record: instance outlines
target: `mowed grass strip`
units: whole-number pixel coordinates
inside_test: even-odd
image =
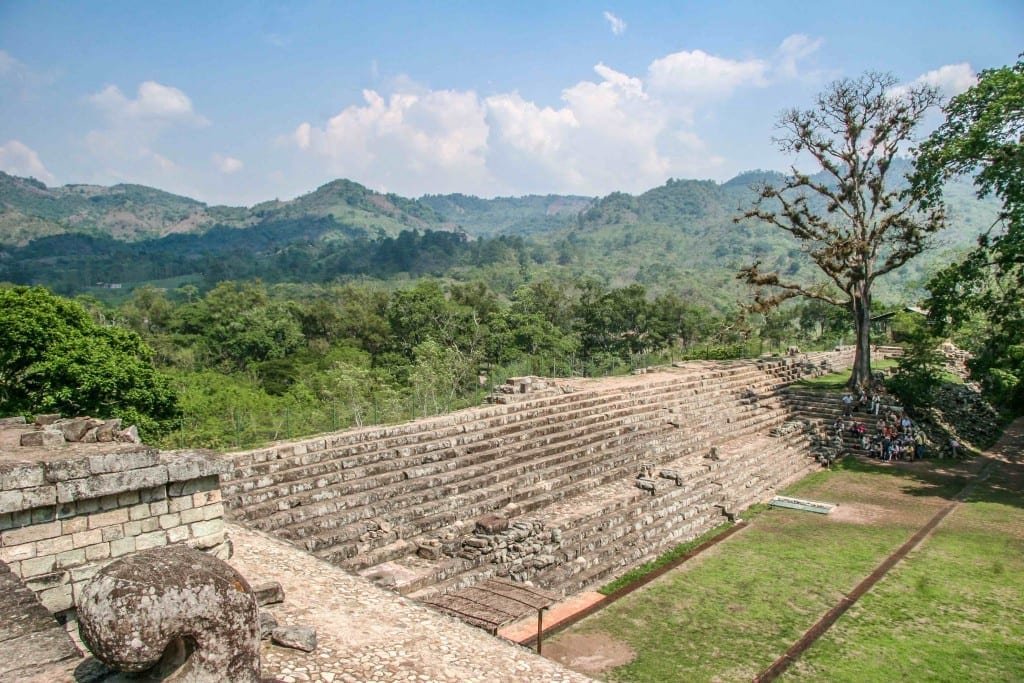
[[[566,631],[563,635],[601,633],[628,644],[638,655],[631,663],[596,675],[610,681],[719,681],[750,680],[797,640],[813,623],[922,525],[963,486],[966,470],[947,470],[932,462],[894,477],[895,468],[853,463],[812,475],[788,490],[786,494],[841,504],[837,512],[827,516],[788,510],[770,510],[757,516],[748,528],[695,559]]]
[[[970,499],[947,517],[941,526],[831,628],[787,673],[783,680],[800,681],[1024,681],[1024,497],[1021,493],[1021,479],[1002,469],[974,490]]]

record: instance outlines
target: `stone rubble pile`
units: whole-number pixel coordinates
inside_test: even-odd
[[[22,434],[19,442],[23,446],[54,448],[70,443],[101,443],[118,442],[140,444],[141,440],[136,425],[131,425],[122,429],[122,422],[119,418],[104,420],[85,416],[64,418],[59,414],[42,414],[35,416],[33,425],[35,429]],[[3,425],[20,425],[27,424],[23,417],[3,418]]]
[[[966,381],[969,378],[970,374],[967,364],[972,357],[970,352],[959,348],[950,342],[945,342],[939,346],[939,350],[945,360],[945,364],[946,370]]]
[[[463,540],[457,555],[465,559],[476,560],[482,557],[487,561],[500,565],[497,572],[499,576],[508,577],[515,581],[526,581],[531,570],[542,569],[556,563],[555,553],[561,544],[562,534],[561,529],[548,527],[542,519],[524,519],[511,522],[506,518],[499,515],[489,515],[478,521],[473,534]]]
[[[311,652],[317,648],[317,634],[315,629],[307,626],[280,626],[275,614],[266,608],[272,605],[279,605],[285,601],[285,593],[281,584],[276,581],[267,581],[250,586],[259,607],[259,613],[260,640],[269,640],[274,644],[282,647]]]
[[[945,384],[937,390],[937,395],[929,416],[937,423],[955,425],[956,431],[960,437],[975,444],[988,444],[999,434],[999,416],[997,411],[976,389],[966,385]]]
[[[506,404],[526,399],[570,393],[574,391],[571,386],[557,383],[540,377],[533,376],[509,377],[504,384],[497,386],[494,391],[484,400],[489,403]]]

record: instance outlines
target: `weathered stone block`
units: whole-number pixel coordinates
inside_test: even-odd
[[[72,586],[67,584],[42,591],[38,596],[40,601],[47,610],[54,613],[69,609],[73,606]]]
[[[129,510],[124,508],[119,508],[108,511],[90,515],[88,521],[88,525],[90,529],[95,529],[103,527],[122,524],[129,521]]]
[[[34,424],[38,426],[45,426],[50,425],[61,419],[61,414],[57,413],[52,414],[39,414],[34,416]]]
[[[121,472],[116,472],[92,476],[87,479],[78,479],[66,481],[59,481],[57,485],[57,495],[58,501],[63,502],[96,497],[158,486],[167,483],[167,472],[164,466],[155,466]]]
[[[204,508],[193,508],[184,510],[180,514],[180,519],[182,524],[189,524],[203,520],[204,516]]]
[[[190,526],[190,530],[194,537],[202,537],[218,533],[223,531],[223,519],[214,519],[195,523]]]
[[[192,480],[172,482],[167,488],[168,495],[173,496],[193,495],[197,492],[202,492],[214,490],[219,488],[219,476],[213,475]]]
[[[140,551],[167,545],[167,534],[163,531],[155,531],[148,533],[144,533],[135,538],[135,542],[136,550]]]
[[[316,649],[317,643],[316,633],[314,629],[306,627],[276,627],[271,634],[271,641],[275,644],[284,647],[300,650],[306,652],[311,652]]]
[[[20,445],[26,447],[57,448],[65,444],[65,436],[59,431],[48,429],[42,429],[23,433],[20,438]]]
[[[110,541],[110,545],[111,557],[119,557],[134,552],[136,549],[136,536],[132,536]]]
[[[180,512],[193,507],[193,497],[189,496],[181,496],[168,499],[168,508],[170,512]]]
[[[60,553],[55,556],[56,566],[57,569],[66,569],[84,564],[86,561],[85,552],[83,548],[70,550]]]
[[[20,510],[24,510],[26,508],[24,496],[21,490],[12,490],[8,491],[0,491],[0,512],[4,513],[8,513]]]
[[[162,460],[167,468],[170,481],[175,482],[193,480],[225,474],[231,471],[231,462],[226,459],[221,459],[211,452],[180,451],[162,454]]]
[[[36,551],[38,556],[49,555],[55,555],[59,553],[68,551],[74,549],[73,536],[69,535],[62,535],[57,537],[36,542]]]
[[[284,590],[280,583],[275,581],[270,581],[252,585],[252,589],[258,604],[262,606],[281,603],[285,600],[285,595]]]
[[[16,545],[33,541],[37,541],[55,537],[61,534],[61,521],[55,521],[50,523],[33,525],[4,531],[0,539],[4,545]]]
[[[92,530],[74,533],[72,539],[75,548],[79,548],[100,543],[102,542],[102,532],[98,529],[92,529]]]
[[[36,557],[36,543],[27,543],[19,545],[0,547],[0,561],[8,563],[30,559]]]
[[[266,610],[259,610],[260,634],[261,640],[270,638],[272,631],[278,627],[278,623],[275,617]]]
[[[109,558],[111,555],[110,544],[101,542],[95,545],[89,546],[85,548],[86,556],[87,561],[93,562]]]
[[[160,528],[166,530],[180,525],[180,516],[176,513],[168,513],[170,514],[161,515],[158,519]]]
[[[495,534],[506,530],[509,526],[509,519],[503,516],[494,514],[490,514],[479,518],[476,522],[476,528],[478,532],[489,534]]]
[[[111,442],[115,440],[117,432],[121,430],[121,418],[115,418],[104,422],[101,426],[97,427],[96,438],[98,442]]]
[[[152,467],[162,464],[159,451],[154,448],[145,447],[137,449],[88,456],[90,474],[103,474]]]
[[[31,488],[46,484],[43,466],[39,463],[18,463],[0,463],[0,489],[5,490]]]
[[[24,578],[36,577],[53,573],[56,567],[56,560],[54,555],[48,555],[43,557],[38,557],[21,561],[20,570],[20,575]]]

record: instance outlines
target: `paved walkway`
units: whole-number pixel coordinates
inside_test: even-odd
[[[285,683],[312,681],[359,683],[402,681],[458,683],[519,683],[524,681],[579,682],[591,680],[520,647],[397,595],[267,535],[230,524],[226,525],[235,545],[235,556],[230,562],[253,583],[275,579],[285,588],[285,603],[269,607],[281,625],[311,625],[318,631],[318,647],[312,654],[276,646],[263,642],[263,676],[274,676]]]

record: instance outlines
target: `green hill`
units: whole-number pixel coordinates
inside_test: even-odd
[[[44,284],[72,294],[104,282],[120,282],[127,288],[140,283],[181,278],[211,286],[219,280],[259,277],[272,281],[325,281],[355,277],[415,277],[427,274],[457,279],[482,278],[507,291],[541,271],[561,277],[597,277],[616,287],[639,282],[655,293],[669,290],[720,309],[746,294],[734,274],[756,259],[791,275],[810,267],[797,245],[776,229],[732,220],[754,198],[752,184],[781,180],[781,173],[751,171],[724,182],[673,179],[638,196],[617,192],[598,199],[556,195],[485,199],[460,194],[427,196],[416,199],[378,193],[350,180],[335,180],[292,200],[263,202],[250,208],[215,206],[138,185],[47,187],[40,182],[0,173],[0,280]],[[912,297],[929,272],[969,246],[995,220],[996,203],[977,200],[968,181],[948,185],[950,227],[935,238],[935,247],[878,285],[881,298]]]

